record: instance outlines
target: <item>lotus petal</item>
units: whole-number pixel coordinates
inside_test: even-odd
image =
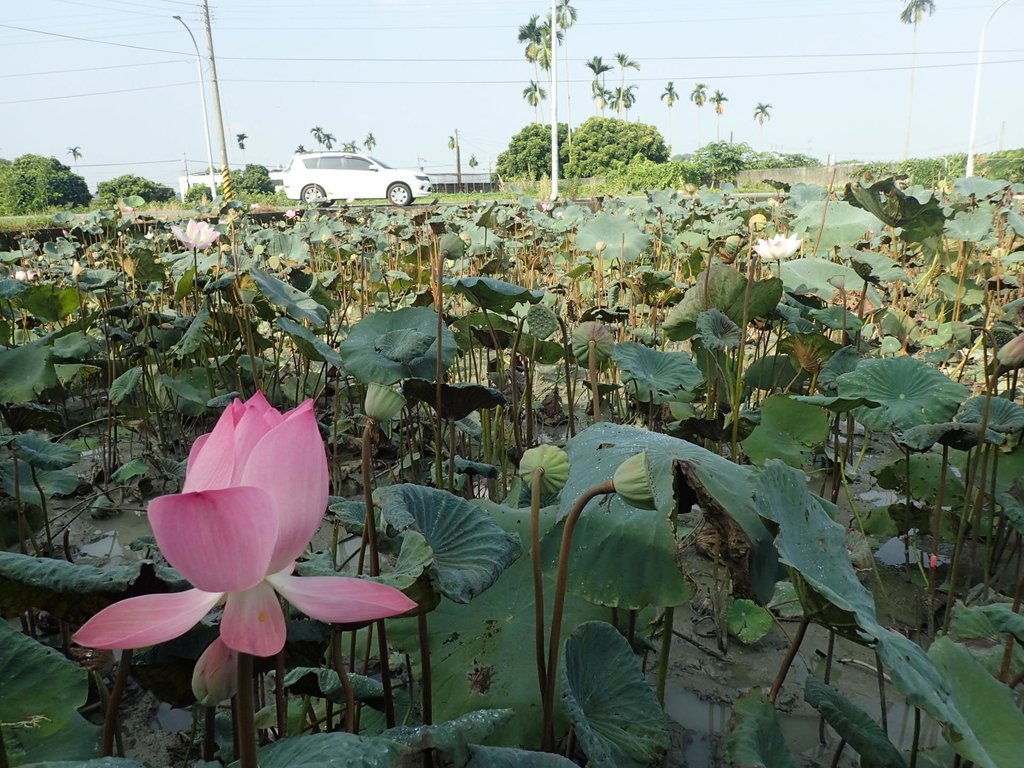
[[[205,592],[195,589],[178,593],[145,595],[116,602],[95,615],[74,635],[73,640],[80,645],[97,649],[123,649],[144,647],[168,641],[185,633],[203,618],[222,598],[222,594]]]
[[[346,577],[298,577],[276,574],[266,578],[291,604],[310,617],[326,622],[337,623],[357,623],[397,616],[417,607],[417,603],[395,588],[369,580]]]
[[[237,399],[220,417],[212,432],[201,436],[194,442],[188,458],[185,481],[182,490],[187,493],[228,487],[231,483],[235,459],[234,445],[235,441],[235,424],[242,405]]]
[[[149,520],[160,548],[170,564],[199,589],[210,592],[237,592],[254,586],[265,577],[278,538],[279,516],[273,505],[274,501],[260,488],[237,487],[202,492],[162,496],[151,500],[148,509]]]
[[[270,584],[265,581],[246,591],[229,594],[221,624],[221,638],[227,646],[237,651],[263,657],[273,656],[283,648],[286,638],[285,619],[277,596]]]

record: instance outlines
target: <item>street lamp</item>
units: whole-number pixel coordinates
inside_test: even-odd
[[[211,139],[208,121],[207,107],[205,94],[204,75],[202,65],[202,59],[195,36],[179,14],[171,17],[181,23],[188,33],[195,49],[201,97],[203,127],[204,131],[208,160],[209,184],[211,192],[211,199],[216,197],[217,186],[213,160]]]
[[[971,117],[969,141],[966,164],[966,177],[972,177],[974,173],[974,160],[977,119],[980,94],[981,76],[986,34],[988,26],[998,11],[1011,0],[1004,0],[991,12],[982,29],[977,58],[975,82]]]

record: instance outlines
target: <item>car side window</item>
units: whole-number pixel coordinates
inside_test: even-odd
[[[320,160],[319,169],[324,170],[341,170],[344,168],[342,158],[338,157],[321,157]]]
[[[371,170],[371,163],[363,158],[349,157],[344,159],[344,166],[346,170],[367,171]]]
[[[318,166],[318,158],[306,158],[301,161],[303,165],[306,169],[316,169]]]

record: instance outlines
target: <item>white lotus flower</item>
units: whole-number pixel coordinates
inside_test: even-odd
[[[180,227],[172,226],[171,231],[180,242],[188,248],[199,249],[209,248],[219,237],[220,233],[205,221],[198,221],[194,219],[190,219],[184,231]]]
[[[777,235],[769,239],[759,239],[752,249],[766,261],[780,261],[792,257],[799,249],[803,241],[797,237],[788,238],[782,235]]]

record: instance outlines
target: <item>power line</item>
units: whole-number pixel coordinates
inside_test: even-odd
[[[49,75],[96,71],[162,65],[174,63],[183,63],[182,60],[172,60],[103,66],[97,67],[64,69],[25,73],[7,74],[0,74],[0,79]]]
[[[74,94],[4,101],[0,101],[0,105],[6,105],[41,102],[52,101],[108,95],[154,90],[190,85],[194,85],[196,81],[190,81],[176,83],[103,91]]]
[[[0,28],[4,28],[33,33],[66,39],[138,50],[192,57],[192,54],[185,52],[126,44],[69,35],[29,28],[5,24],[0,24]]]

